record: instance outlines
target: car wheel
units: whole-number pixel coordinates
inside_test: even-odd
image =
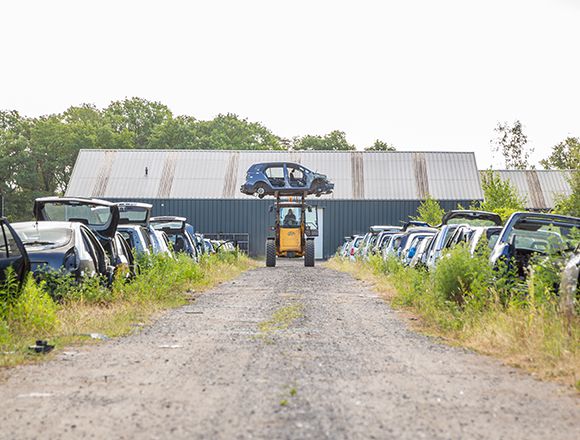
[[[258,183],[255,188],[255,192],[260,199],[264,197],[266,194],[266,187],[264,184]]]

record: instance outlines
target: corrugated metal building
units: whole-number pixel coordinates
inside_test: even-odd
[[[81,150],[77,160],[65,195],[101,198],[116,201],[144,201],[154,204],[154,215],[181,215],[187,217],[197,230],[208,233],[248,233],[250,243],[249,250],[252,255],[263,255],[264,244],[272,219],[268,209],[273,200],[260,200],[240,193],[239,189],[245,178],[246,171],[252,163],[285,161],[300,163],[310,169],[324,173],[336,184],[333,195],[308,200],[323,210],[320,217],[322,234],[317,245],[317,257],[326,257],[332,254],[341,243],[344,236],[356,232],[363,232],[372,224],[399,224],[415,213],[421,201],[429,194],[440,202],[445,209],[453,209],[459,204],[466,206],[483,197],[474,154],[449,152],[391,152],[253,151],[131,150]]]
[[[526,203],[526,209],[538,211],[546,211],[554,208],[557,198],[570,195],[572,191],[569,182],[571,171],[551,170],[498,170],[497,172],[502,180],[508,180],[517,190],[520,196],[523,197]]]

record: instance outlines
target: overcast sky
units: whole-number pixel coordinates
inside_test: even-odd
[[[362,149],[378,138],[394,144],[399,150],[443,150],[476,151],[479,167],[501,167],[501,161],[491,157],[490,144],[496,122],[520,119],[535,151],[533,161],[546,157],[553,145],[570,135],[580,137],[580,0],[511,0],[285,1],[265,0],[191,1],[14,1],[0,0],[0,109],[15,109],[29,117],[64,111],[68,106],[88,102],[103,108],[112,100],[136,96],[165,103],[176,113],[207,119],[227,111],[263,123],[281,137],[325,133],[338,128],[346,132],[348,140]]]

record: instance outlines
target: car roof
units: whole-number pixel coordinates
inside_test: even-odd
[[[251,168],[257,167],[272,166],[282,166],[287,165],[299,167],[305,167],[302,165],[297,163],[289,162],[264,162],[266,163],[261,163],[253,164]]]

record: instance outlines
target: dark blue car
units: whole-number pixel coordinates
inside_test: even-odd
[[[330,194],[333,190],[334,184],[329,181],[326,175],[316,173],[299,164],[284,162],[274,162],[270,163],[261,163],[252,165],[247,172],[246,181],[241,188],[241,192],[245,194],[252,195],[256,194],[260,199],[267,195],[295,195],[302,192],[319,196],[323,194]]]

